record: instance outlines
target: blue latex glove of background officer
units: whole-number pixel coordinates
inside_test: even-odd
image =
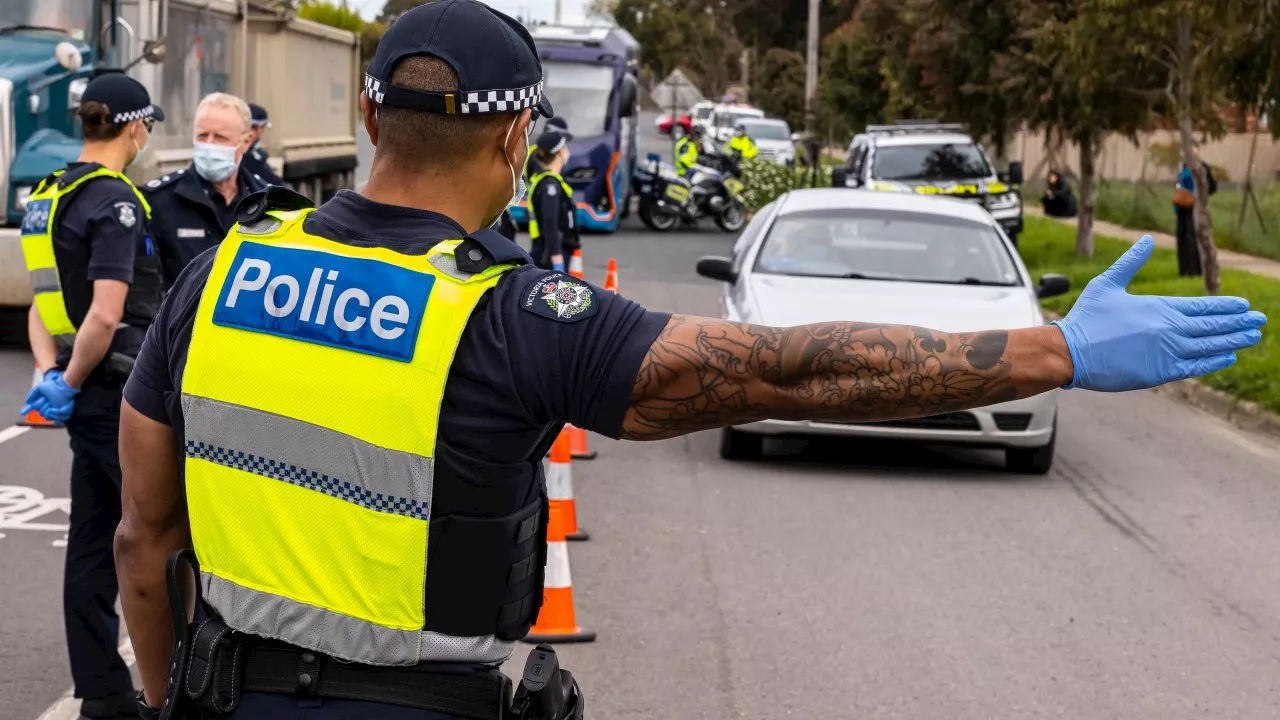
[[[1150,256],[1155,243],[1150,235],[1145,235],[1111,267],[1090,282],[1065,318],[1055,322],[1066,338],[1074,368],[1074,379],[1068,387],[1110,392],[1141,389],[1225,369],[1237,361],[1234,351],[1256,345],[1261,339],[1260,328],[1266,324],[1266,315],[1249,309],[1249,301],[1238,297],[1170,297],[1130,295],[1125,288]]]
[[[81,391],[66,384],[62,370],[52,369],[45,373],[40,383],[33,387],[26,397],[24,406],[19,415],[25,415],[32,410],[36,410],[42,416],[51,421],[64,422],[70,418],[74,407],[75,398]]]

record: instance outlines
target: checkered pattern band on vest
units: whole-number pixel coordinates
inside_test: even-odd
[[[150,117],[154,114],[154,106],[149,105],[140,109],[116,114],[112,116],[112,123],[124,123],[145,118]]]
[[[456,113],[469,114],[506,113],[515,112],[536,106],[542,97],[543,82],[527,87],[505,90],[471,91],[460,91],[456,93],[430,93],[420,92],[420,94],[442,97],[452,95],[458,98]],[[366,74],[365,81],[365,91],[367,96],[377,104],[383,104],[390,84]]]

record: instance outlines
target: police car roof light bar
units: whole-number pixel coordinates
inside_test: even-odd
[[[869,125],[865,131],[869,134],[887,134],[891,135],[906,134],[916,134],[950,132],[962,133],[966,131],[964,125],[957,123],[940,123],[930,120],[914,120],[912,121],[901,121],[888,125]]]

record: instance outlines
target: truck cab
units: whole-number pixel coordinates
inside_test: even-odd
[[[1023,181],[1021,162],[1011,162],[1007,173],[999,173],[985,152],[966,132],[962,125],[922,120],[871,126],[851,140],[844,165],[832,170],[832,186],[858,188],[875,191],[940,195],[969,200],[983,205],[1015,244],[1024,225],[1021,192],[1017,186]]]

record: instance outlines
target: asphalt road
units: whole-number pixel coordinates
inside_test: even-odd
[[[998,453],[872,443],[777,443],[764,463],[732,464],[718,459],[716,432],[642,445],[592,437],[599,459],[574,465],[580,522],[593,539],[570,547],[578,621],[600,635],[594,644],[564,647],[562,657],[584,685],[592,718],[868,718],[974,720],[1276,718],[1280,690],[1280,450],[1153,392],[1111,395],[1068,392],[1062,399],[1058,463],[1047,478],[1008,475]],[[35,720],[69,686],[60,615],[61,524],[69,456],[63,431],[38,429],[14,437],[0,428],[0,486],[0,511],[0,719]],[[697,256],[727,252],[733,239],[707,226],[701,233],[658,236],[637,231],[586,238],[587,278],[601,283],[609,256],[619,259],[622,293],[653,307],[688,313],[715,313],[717,288],[692,272]],[[12,343],[0,349],[0,406],[16,410],[30,382],[30,355]],[[30,509],[15,523],[19,503]]]

